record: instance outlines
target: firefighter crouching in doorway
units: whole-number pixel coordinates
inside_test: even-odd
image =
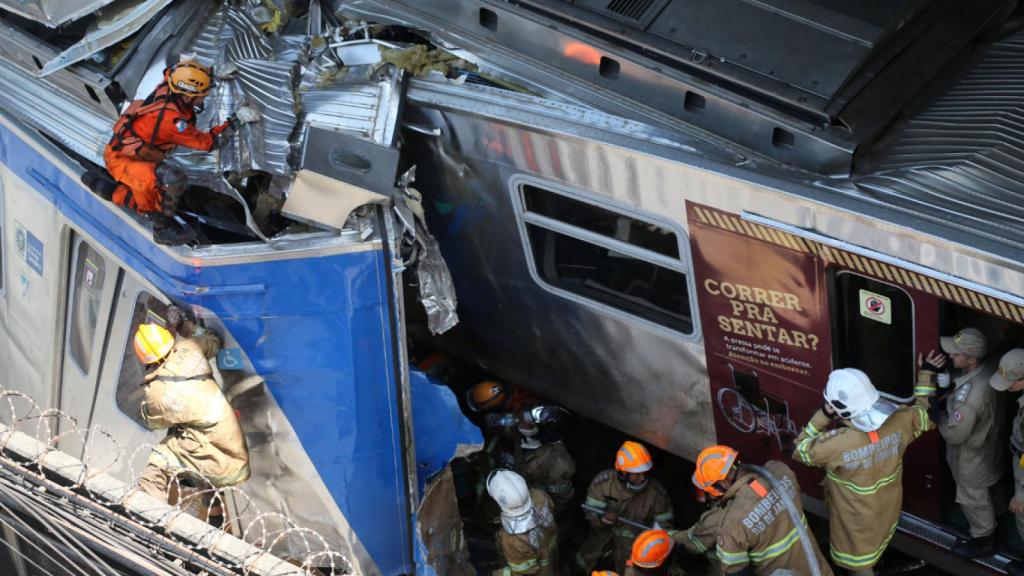
[[[219,339],[212,333],[187,322],[177,339],[165,328],[157,324],[143,324],[139,326],[134,341],[136,356],[149,369],[144,379],[145,399],[141,406],[141,415],[150,429],[169,429],[166,437],[153,449],[139,482],[140,488],[148,494],[173,504],[182,498],[174,493],[184,488],[205,490],[236,485],[246,481],[250,474],[246,441],[236,414],[213,377],[209,359],[215,356],[220,347]],[[206,519],[209,495],[185,507],[199,518]]]
[[[956,484],[956,501],[961,507],[969,524],[970,540],[960,542],[951,549],[954,554],[969,559],[989,555],[994,549],[994,534],[996,529],[995,506],[992,491],[1001,479],[1005,464],[1004,453],[1001,449],[1005,442],[1004,395],[988,385],[996,367],[985,361],[988,349],[986,339],[980,329],[964,328],[951,337],[944,337],[939,341],[943,350],[948,354],[954,369],[953,390],[946,395],[944,406],[936,399],[933,404],[941,416],[938,427],[946,445],[946,457]],[[924,372],[940,373],[948,361],[943,355],[931,352],[921,367]]]
[[[496,469],[487,478],[487,492],[497,502],[501,512],[501,527],[496,536],[498,547],[505,564],[503,568],[493,571],[491,576],[509,576],[524,575],[555,576],[559,573],[558,554],[558,539],[553,506],[549,497],[543,491],[529,488],[523,477],[507,469]]]
[[[1018,411],[1013,421],[1010,439],[1011,445],[1011,464],[1014,474],[1014,493],[1009,505],[1010,511],[1014,514],[1017,530],[1021,538],[1024,539],[1024,395],[1018,399]],[[1016,348],[1009,351],[1001,358],[997,372],[990,377],[990,385],[998,392],[1024,392],[1024,348]],[[1024,576],[1024,561],[1014,559],[1006,569],[1009,576]]]
[[[665,488],[656,479],[646,476],[653,467],[653,460],[646,448],[637,442],[628,441],[617,451],[614,468],[599,473],[591,483],[586,496],[584,515],[591,527],[576,557],[577,568],[584,573],[589,573],[608,548],[612,548],[616,572],[622,573],[629,558],[635,538],[641,530],[627,524],[624,520],[650,527],[657,523],[659,527],[669,528],[673,520],[673,511],[671,501]]]
[[[830,525],[830,555],[834,562],[856,576],[870,576],[895,532],[902,506],[902,460],[907,447],[925,432],[935,427],[927,411],[927,399],[936,389],[926,380],[915,387],[916,405],[899,407],[882,398],[865,373],[852,367],[832,371],[826,384],[824,405],[812,418],[797,439],[793,458],[813,467],[823,467],[826,472],[826,486]],[[841,418],[842,427],[827,432],[834,417]]]
[[[800,498],[800,489],[795,473],[780,461],[769,461],[764,467],[770,478],[765,477],[759,472],[740,465],[737,452],[729,446],[706,447],[698,456],[693,481],[696,487],[719,502],[689,530],[674,534],[673,539],[689,551],[702,553],[712,541],[724,575],[769,576],[780,570],[791,570],[800,574],[812,574],[809,563],[815,562],[821,576],[832,576],[832,572],[807,525]],[[783,498],[787,498],[801,518],[802,530],[796,525]],[[808,559],[802,541],[802,532],[815,556]]]
[[[104,151],[104,161],[107,170],[115,182],[110,182],[105,175],[88,172],[83,176],[83,183],[103,197],[120,206],[131,208],[150,217],[154,228],[154,241],[165,244],[182,244],[194,238],[194,231],[178,226],[173,219],[178,204],[187,187],[187,180],[183,171],[163,160],[178,145],[209,152],[224,140],[225,132],[237,126],[238,120],[235,116],[205,132],[195,128],[196,118],[213,83],[210,68],[184,56],[181,61],[165,70],[165,80],[144,100],[133,101],[114,125],[113,134]],[[255,119],[253,110],[247,109],[243,117],[250,121]]]

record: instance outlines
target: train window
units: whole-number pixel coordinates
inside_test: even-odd
[[[916,366],[914,351],[914,325],[913,302],[909,295],[901,288],[847,271],[840,271],[832,277],[833,358],[835,368],[854,367],[866,372],[880,392],[894,400],[907,401],[912,400]]]
[[[141,385],[144,380],[145,368],[138,360],[135,354],[133,340],[137,328],[141,323],[154,322],[160,324],[165,324],[166,305],[155,297],[148,293],[143,291],[137,297],[121,364],[121,369],[115,394],[115,401],[120,411],[145,428],[147,423],[141,418],[140,409],[145,390]]]
[[[85,373],[89,373],[94,340],[97,332],[106,263],[103,256],[82,239],[77,243],[73,283],[73,295],[70,310],[70,322],[68,338],[69,352],[77,366]]]
[[[557,192],[523,184],[519,197],[529,254],[533,263],[532,271],[541,284],[563,294],[578,297],[685,334],[694,332],[686,262],[681,257],[680,234],[664,226]]]

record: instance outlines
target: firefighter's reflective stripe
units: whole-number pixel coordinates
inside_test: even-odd
[[[537,559],[531,559],[518,564],[510,563],[503,569],[503,575],[508,576],[524,573],[535,568],[538,564]]]
[[[889,531],[888,535],[880,546],[873,552],[863,555],[854,555],[841,552],[830,545],[830,554],[834,561],[844,567],[854,569],[867,566],[874,566],[878,561],[880,557],[887,547],[897,528],[897,524],[894,524]]]
[[[798,528],[793,528],[788,534],[781,539],[769,545],[762,550],[754,552],[742,552],[734,553],[723,550],[721,546],[716,547],[716,554],[721,562],[726,565],[731,565],[745,563],[749,561],[758,563],[773,559],[789,551],[798,541],[800,537]],[[807,520],[805,515],[801,520],[805,528],[807,527]]]
[[[696,538],[693,532],[695,526],[691,526],[687,531],[687,536],[690,541],[700,553],[704,553],[708,550],[698,538]]]
[[[917,410],[918,414],[918,422],[919,426],[915,432],[915,439],[919,437],[922,434],[930,429],[930,421],[926,410],[920,407],[914,406],[916,407],[911,408]]]
[[[882,488],[895,481],[899,478],[902,468],[902,463],[894,473],[879,480],[874,484],[870,486],[860,486],[852,482],[843,480],[836,475],[831,471],[827,471],[827,477],[832,481],[860,495],[870,495],[875,493]]]
[[[918,385],[914,387],[914,396],[930,396],[936,392],[936,386],[928,386]]]
[[[803,441],[800,442],[797,447],[797,454],[804,463],[810,466],[814,465],[807,450],[812,441],[817,437],[821,435],[821,432],[809,421],[804,430],[806,435]]]
[[[606,508],[606,504],[604,501],[590,497],[585,498],[585,505],[589,506],[602,509],[602,510]]]

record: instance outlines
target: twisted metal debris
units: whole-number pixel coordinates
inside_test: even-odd
[[[148,454],[151,445],[138,446],[129,451],[101,426],[80,430],[75,419],[58,409],[41,409],[30,396],[0,387],[0,512],[12,513],[9,504],[26,512],[62,542],[64,546],[28,543],[38,550],[38,554],[24,559],[34,565],[46,557],[70,574],[117,573],[108,563],[104,571],[95,550],[111,552],[110,537],[119,556],[116,564],[132,566],[138,573],[190,573],[182,564],[210,574],[235,574],[268,576],[343,575],[356,573],[346,556],[331,548],[320,534],[300,526],[278,511],[262,510],[238,487],[217,488],[192,472],[175,476],[166,496],[176,495],[177,502],[171,506],[138,490],[134,466],[139,454]],[[192,516],[209,517],[215,506],[234,502],[234,510],[219,529]],[[25,520],[6,521],[0,515],[0,526],[38,533]],[[127,484],[109,474],[120,465],[132,471]],[[61,451],[58,446],[81,446],[81,461]],[[158,572],[146,568],[152,564],[160,565]],[[152,557],[155,549],[164,557]],[[150,545],[140,547],[139,539]],[[92,570],[80,571],[87,564]]]

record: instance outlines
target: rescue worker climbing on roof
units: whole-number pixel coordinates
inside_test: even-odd
[[[858,576],[870,576],[895,532],[902,506],[902,460],[907,447],[925,432],[935,427],[927,412],[927,399],[935,388],[920,382],[914,391],[918,402],[911,406],[898,406],[882,398],[866,374],[854,367],[834,370],[829,376],[824,393],[825,404],[811,419],[798,437],[793,458],[813,467],[823,467],[826,472],[826,499],[830,515],[830,555],[835,564]],[[843,426],[828,431],[833,418],[839,418]]]
[[[558,574],[558,539],[553,506],[549,498],[543,491],[529,488],[525,480],[513,471],[498,468],[487,477],[487,492],[498,504],[501,510],[501,528],[495,537],[505,566],[493,572],[491,576],[535,575],[544,576],[554,576]]]
[[[942,337],[939,343],[953,365],[953,390],[944,396],[944,407],[939,396],[933,402],[933,412],[940,415],[938,428],[946,444],[946,457],[956,484],[956,500],[968,520],[970,539],[956,544],[952,549],[953,553],[964,558],[975,558],[987,555],[994,550],[994,535],[996,528],[995,506],[992,490],[1001,479],[1005,464],[1003,447],[1006,438],[1004,419],[1005,394],[992,389],[988,382],[997,369],[985,360],[988,350],[986,338],[977,328],[964,328],[951,337]],[[919,378],[927,381],[941,373],[948,360],[945,356],[932,351],[924,360]]]
[[[674,541],[692,552],[702,552],[713,546],[723,574],[768,576],[779,570],[793,570],[800,574],[812,574],[809,562],[816,562],[820,575],[831,576],[832,572],[807,526],[800,498],[800,489],[795,473],[781,461],[770,461],[763,467],[767,472],[759,472],[740,465],[737,452],[730,447],[718,445],[705,448],[698,456],[692,482],[717,503],[692,528],[673,534]],[[801,531],[795,522],[784,499],[788,499],[801,519]],[[815,557],[808,558],[801,537],[805,537]]]
[[[631,554],[632,545],[636,536],[643,530],[629,524],[634,523],[653,528],[655,523],[661,528],[670,528],[673,520],[673,509],[668,493],[658,480],[647,476],[653,467],[653,461],[648,451],[642,444],[627,440],[617,452],[613,469],[606,470],[598,474],[590,484],[584,505],[586,519],[590,525],[587,537],[582,544],[576,558],[577,567],[585,573],[589,572],[610,547],[612,551],[616,571],[622,572]]]
[[[154,242],[179,245],[192,239],[194,230],[180,227],[173,219],[178,202],[188,186],[183,170],[163,160],[178,145],[209,152],[225,140],[225,132],[236,127],[240,119],[235,115],[205,133],[196,127],[197,110],[201,111],[206,97],[212,86],[213,80],[210,68],[183,54],[180,61],[164,71],[164,81],[144,100],[133,100],[114,125],[113,134],[104,151],[106,169],[115,182],[110,182],[105,175],[89,172],[83,175],[83,183],[103,197],[120,206],[131,208],[150,217],[154,228]],[[241,117],[249,122],[256,119],[253,109],[238,110]]]
[[[671,563],[670,559],[673,547],[673,539],[666,530],[657,529],[645,531],[639,534],[633,542],[630,558],[627,562],[627,566],[623,576],[669,576]]]
[[[1011,464],[1014,475],[1014,492],[1009,504],[1010,512],[1014,514],[1017,531],[1021,538],[1024,539],[1024,394],[1018,400],[1018,410],[1012,424],[1010,440]],[[1024,348],[1014,348],[1003,355],[1000,360],[997,372],[990,377],[990,385],[998,392],[1009,392],[1016,393],[1024,391]],[[1014,560],[1005,568],[1010,576],[1024,576],[1024,561]]]
[[[161,325],[152,323],[140,325],[134,337],[134,349],[137,357],[148,369],[144,378],[145,398],[140,407],[142,417],[151,430],[168,429],[167,435],[153,450],[140,477],[139,486],[147,494],[174,504],[181,487],[207,489],[206,483],[215,488],[237,485],[247,480],[250,474],[247,444],[236,414],[213,377],[210,362],[220,348],[220,341],[215,334],[186,321],[177,337]],[[201,517],[205,516],[206,506],[188,506]]]

